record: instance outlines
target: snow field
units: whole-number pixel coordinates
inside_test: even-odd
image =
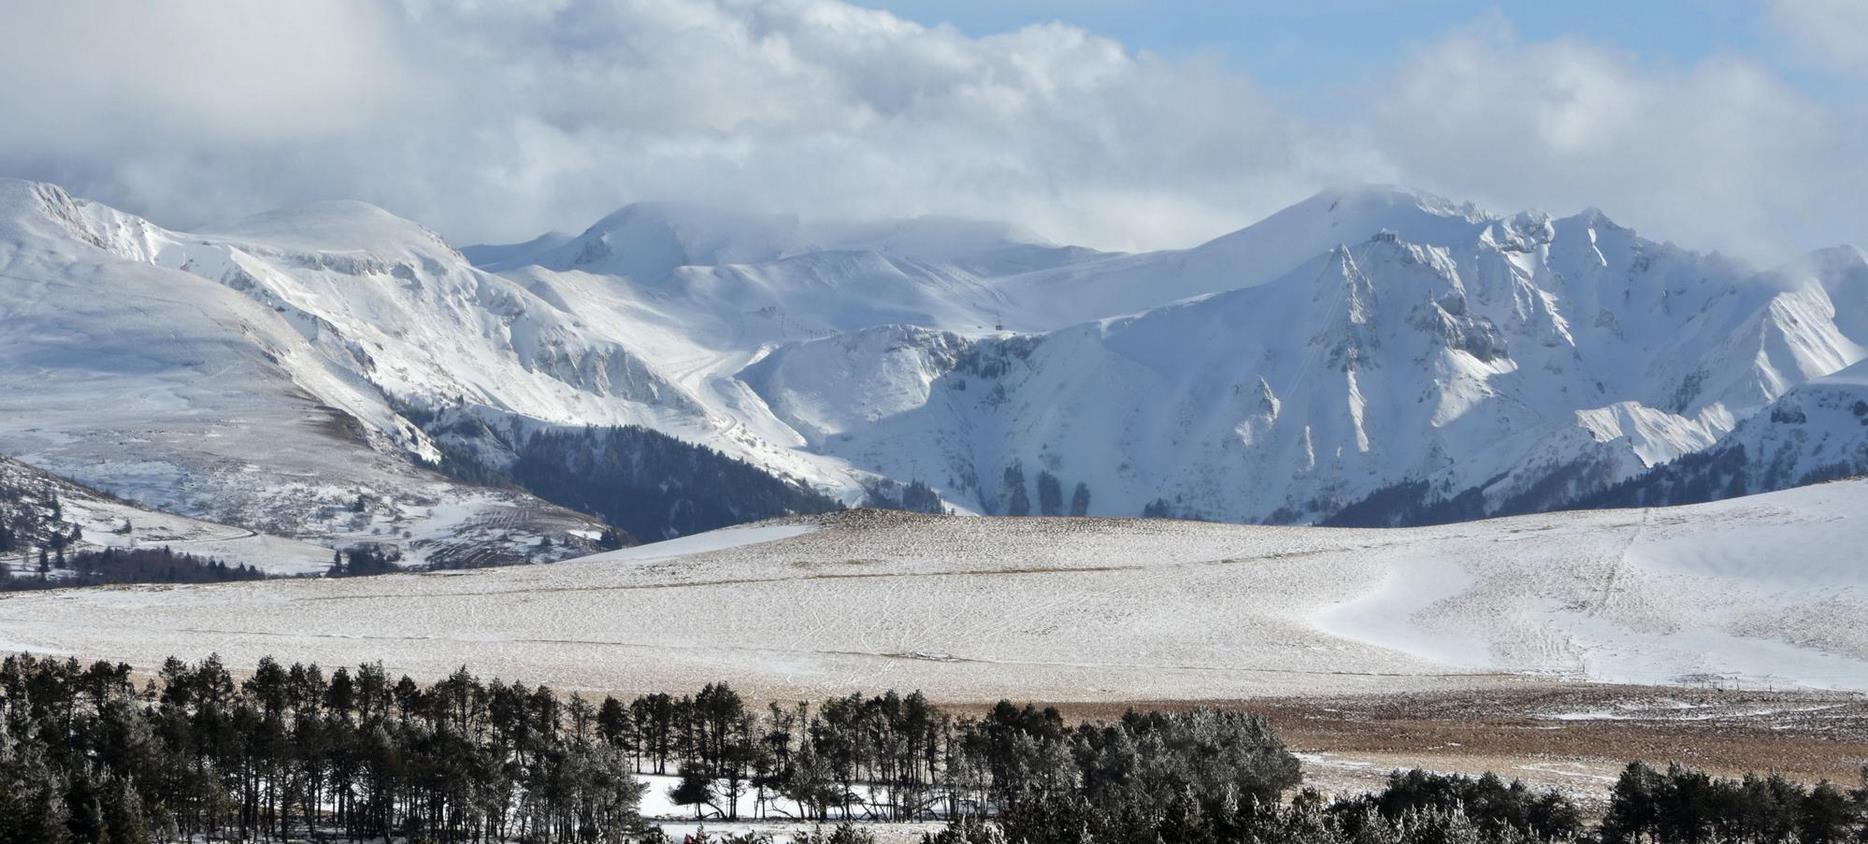
[[[353,579],[103,589],[0,597],[0,639],[20,647],[155,665],[172,653],[196,659],[212,651],[241,666],[268,654],[334,665],[381,659],[393,670],[432,680],[464,664],[482,674],[577,689],[626,693],[685,689],[724,679],[756,698],[816,697],[855,690],[920,689],[943,701],[1221,699],[1269,695],[1405,691],[1553,679],[1868,688],[1868,648],[1858,621],[1868,617],[1862,557],[1868,540],[1868,482],[1836,483],[1675,510],[1562,513],[1421,529],[1341,530],[1126,520],[944,518],[863,512],[718,532],[660,552],[655,545],[556,565]]]

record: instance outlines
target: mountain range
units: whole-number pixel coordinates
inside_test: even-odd
[[[1502,215],[1405,189],[1369,186],[1326,191],[1244,229],[1189,249],[1125,255],[1050,243],[1012,226],[964,220],[825,221],[662,203],[629,205],[576,235],[548,234],[523,244],[456,247],[422,226],[360,202],[320,202],[193,233],[170,230],[42,183],[0,180],[0,453],[152,509],[333,545],[396,543],[409,561],[460,564],[555,558],[616,529],[652,540],[783,513],[869,504],[996,514],[1150,515],[1246,522],[1399,525],[1609,503],[1672,503],[1760,491],[1868,471],[1868,258],[1856,247],[1834,247],[1770,270],[1644,238],[1599,213]]]

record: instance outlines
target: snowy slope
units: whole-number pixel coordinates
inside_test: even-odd
[[[1827,478],[1868,473],[1868,361],[1793,388],[1764,412],[1753,416],[1713,448],[1715,452],[1728,448],[1743,448],[1751,474],[1746,491],[1764,491]]]
[[[1861,362],[1842,371],[1795,386],[1762,411],[1748,418],[1710,447],[1662,465],[1580,502],[1588,506],[1626,506],[1657,502],[1692,502],[1747,495],[1840,478],[1868,475],[1868,362]]]
[[[1859,249],[1844,247],[1822,251],[1772,276],[1787,293],[1780,301],[1789,324],[1804,331],[1785,330],[1761,343],[1760,360],[1774,347],[1784,359],[1798,355],[1820,359],[1827,355],[1856,362],[1829,374],[1803,381],[1761,368],[1760,376],[1787,386],[1773,402],[1744,418],[1715,443],[1665,463],[1601,493],[1581,498],[1585,506],[1626,506],[1645,503],[1702,501],[1769,491],[1833,479],[1868,474],[1868,361],[1839,342],[1811,344],[1811,339],[1830,332],[1859,340],[1868,312],[1861,304],[1868,295],[1868,260]]]
[[[330,664],[382,660],[390,670],[435,679],[465,663],[484,673],[576,688],[641,692],[726,680],[757,700],[915,687],[945,701],[1192,699],[1471,687],[1551,679],[1646,683],[1703,683],[1868,689],[1868,560],[1867,483],[1855,480],[1684,508],[1556,513],[1438,527],[1385,530],[1237,526],[1157,520],[941,518],[866,511],[722,531],[558,565],[357,579],[127,589],[0,597],[0,645],[155,665],[171,654],[193,657],[215,650],[235,665],[269,654]]]
[[[428,260],[452,251],[416,227],[387,225],[379,211],[349,204],[322,205],[292,219],[271,216],[219,240],[168,232],[141,220],[71,198],[52,186],[0,180],[0,391],[9,397],[0,451],[152,508],[338,545],[384,540],[406,545],[412,561],[527,559],[538,536],[595,529],[591,520],[512,493],[454,484],[411,463],[430,450],[425,436],[397,414],[380,384],[407,384],[438,372],[468,390],[444,358],[391,354],[409,347],[411,329],[435,324],[436,313],[403,316],[384,306],[340,328],[335,320],[376,303],[420,295],[420,282],[441,275]],[[480,308],[456,310],[457,323],[434,326],[452,333],[465,324],[498,327],[497,291],[487,291]],[[347,248],[323,252],[321,246],[341,240]]]
[[[1011,328],[1042,330],[1132,312],[1191,297],[1261,284],[1276,278],[1338,245],[1360,243],[1380,231],[1392,231],[1411,241],[1441,245],[1465,242],[1477,236],[1495,218],[1477,209],[1427,194],[1386,186],[1358,186],[1324,191],[1246,228],[1190,249],[1111,257],[1104,260],[1023,273],[1004,279],[997,287],[1017,305],[1010,312]]]

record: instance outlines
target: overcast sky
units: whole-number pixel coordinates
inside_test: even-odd
[[[544,0],[535,3],[68,0],[1,4],[0,174],[45,180],[182,229],[315,198],[361,198],[435,227],[457,243],[526,239],[548,229],[577,230],[628,201],[669,199],[818,216],[956,215],[1010,220],[1055,240],[1123,250],[1188,245],[1242,226],[1327,186],[1368,181],[1405,184],[1503,211],[1534,207],[1565,214],[1593,205],[1651,235],[1768,262],[1834,243],[1868,241],[1868,1],[1798,0],[1485,4],[1460,0],[1257,2],[1217,0],[877,0],[875,9],[832,0]]]

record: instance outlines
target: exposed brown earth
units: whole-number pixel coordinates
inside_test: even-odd
[[[1303,756],[1307,783],[1329,793],[1375,789],[1390,770],[1416,768],[1473,774],[1491,771],[1538,786],[1560,788],[1588,806],[1599,806],[1619,771],[1632,759],[1659,766],[1674,762],[1723,775],[1772,770],[1806,782],[1827,779],[1853,786],[1868,763],[1868,696],[1850,693],[1624,686],[1527,681],[1506,687],[1429,693],[1257,699],[1218,703],[1262,714],[1273,723],[1288,745]],[[1130,704],[1064,703],[1057,706],[1073,719],[1101,720],[1119,717],[1123,709],[1179,709],[1201,704],[1171,701],[1137,701]]]

